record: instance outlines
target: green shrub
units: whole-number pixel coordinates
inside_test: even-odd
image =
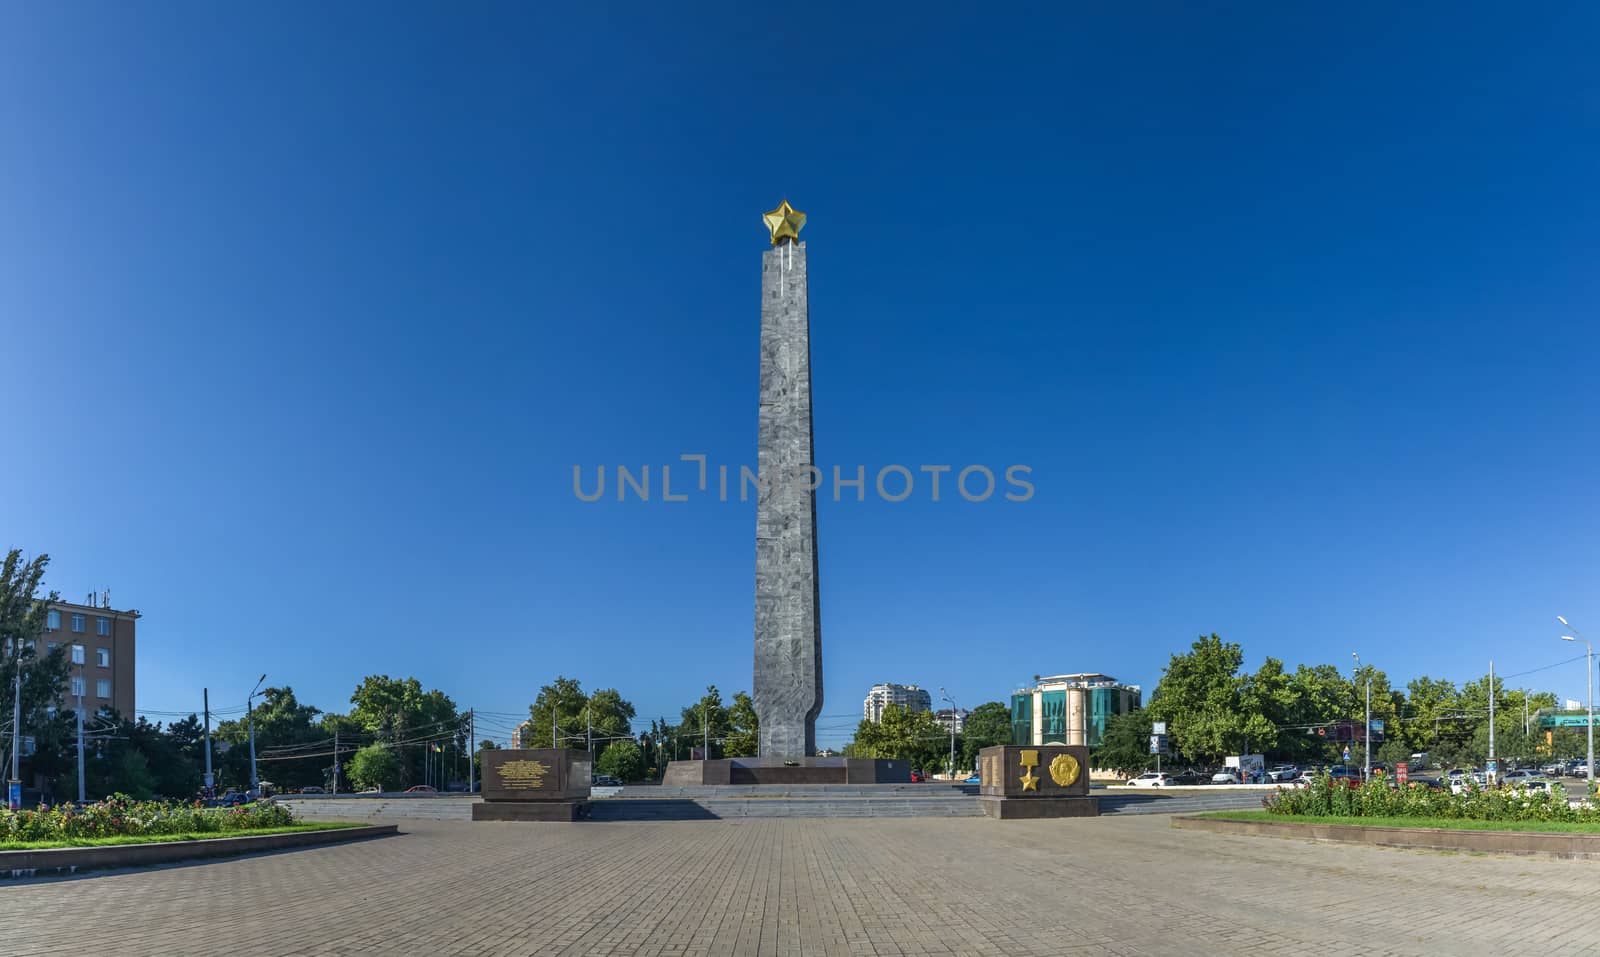
[[[1347,781],[1323,775],[1304,788],[1280,789],[1263,800],[1263,807],[1270,813],[1288,816],[1313,817],[1420,817],[1493,821],[1600,822],[1600,805],[1569,806],[1564,790],[1557,784],[1547,791],[1531,790],[1522,785],[1484,789],[1470,782],[1466,791],[1460,795],[1414,783],[1395,787],[1382,777],[1357,786]]]

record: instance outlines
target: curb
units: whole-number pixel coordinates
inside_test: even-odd
[[[196,859],[237,855],[367,839],[397,834],[398,825],[389,824],[198,840],[32,850],[0,851],[0,879],[75,874],[85,871],[144,866]]]
[[[1172,819],[1171,827],[1224,834],[1399,848],[1600,860],[1600,833],[1470,830],[1436,828],[1325,824],[1296,821],[1239,821],[1191,816],[1177,816]]]

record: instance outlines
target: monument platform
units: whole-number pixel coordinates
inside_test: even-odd
[[[979,752],[980,783],[978,803],[985,816],[1003,820],[1099,816],[1099,799],[1089,795],[1089,750],[1083,746],[1049,745],[1030,747],[1004,745],[985,748]]]
[[[676,761],[669,762],[662,782],[664,786],[875,784],[910,784],[910,765],[904,761],[883,759],[831,757],[776,758],[742,757],[721,759]]]

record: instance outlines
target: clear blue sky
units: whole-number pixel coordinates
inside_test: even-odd
[[[827,744],[842,740],[873,681],[946,685],[963,706],[1001,697],[1036,673],[1097,669],[1152,688],[1170,654],[1210,630],[1243,644],[1252,668],[1265,655],[1348,667],[1352,649],[1402,681],[1421,673],[1458,679],[1561,661],[1557,612],[1600,638],[1596,305],[1600,302],[1600,95],[1593,6],[1164,6],[1012,15],[990,6],[777,5],[454,8],[356,4],[255,11],[104,4],[8,7],[0,16],[0,333],[7,411],[0,540],[54,556],[50,583],[69,598],[99,587],[142,612],[138,678],[141,709],[240,703],[259,672],[334,710],[364,674],[415,675],[467,707],[516,712],[556,673],[623,690],[644,716],[673,715],[712,681],[726,693],[750,687],[754,504],[577,502],[573,464],[755,463],[760,213],[786,196],[809,215],[816,443],[821,464],[1029,464],[1038,493],[1031,502],[820,503]],[[1579,697],[1581,664],[1540,673],[1539,686]]]

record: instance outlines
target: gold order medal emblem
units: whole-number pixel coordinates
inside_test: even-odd
[[[1050,776],[1057,785],[1065,787],[1074,783],[1077,779],[1080,771],[1079,762],[1069,754],[1063,753],[1056,756],[1049,765]]]

